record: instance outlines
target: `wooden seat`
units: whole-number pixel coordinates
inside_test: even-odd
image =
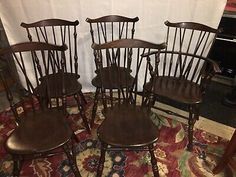
[[[130,74],[130,72],[124,68],[119,68],[115,66],[110,67],[112,68],[103,68],[101,72],[103,72],[102,73],[97,75],[92,81],[92,84],[96,87],[100,87],[102,86],[101,79],[101,74],[104,76],[103,86],[106,88],[116,89],[120,87],[126,87],[126,84],[129,84],[129,86],[132,86],[134,79]]]
[[[65,59],[66,57],[65,66],[65,70],[64,75],[65,79],[65,94],[68,98],[68,96],[74,96],[78,106],[79,112],[87,131],[90,133],[90,127],[88,123],[87,119],[85,115],[84,105],[86,102],[85,98],[82,92],[82,86],[79,81],[80,76],[78,72],[79,63],[78,60],[78,50],[77,27],[79,24],[78,20],[74,21],[69,21],[61,19],[47,19],[31,23],[21,23],[21,26],[26,29],[28,38],[31,42],[33,41],[44,42],[53,44],[57,45],[61,45],[65,44],[68,46],[68,50],[65,53]],[[50,82],[55,83],[49,89],[52,94],[51,96],[58,100],[61,96],[60,76],[56,71],[51,74],[49,78]],[[55,60],[51,62],[51,69],[54,70],[61,65],[58,61],[60,60],[61,56],[57,54]],[[40,94],[46,93],[44,89],[45,89],[45,82],[42,76],[41,83],[38,89],[41,93]],[[56,106],[60,106],[59,104]],[[56,102],[59,103],[59,101]]]
[[[6,147],[8,152],[14,154],[24,154],[24,155],[28,154],[41,153],[49,151],[61,146],[61,144],[64,144],[69,141],[72,136],[72,130],[67,124],[65,120],[65,116],[62,111],[56,110],[47,110],[43,111],[40,111],[36,113],[30,112],[26,118],[22,119],[20,126],[16,127],[15,129],[9,137],[6,142]]]
[[[63,150],[68,159],[75,176],[81,177],[77,167],[76,162],[72,139],[76,136],[66,121],[65,98],[66,96],[64,90],[65,87],[64,76],[61,80],[61,96],[63,107],[65,109],[57,108],[52,108],[47,104],[51,97],[49,89],[45,89],[46,92],[37,92],[37,89],[40,84],[40,78],[45,78],[45,88],[50,88],[53,83],[49,82],[50,75],[48,71],[42,72],[39,62],[54,60],[56,53],[64,56],[63,52],[67,49],[66,45],[60,46],[45,43],[35,42],[29,42],[27,43],[22,43],[13,45],[9,48],[1,50],[0,55],[11,55],[25,80],[22,81],[28,94],[27,97],[22,98],[17,102],[13,101],[15,100],[6,80],[2,72],[0,74],[0,80],[3,84],[5,88],[7,98],[10,104],[15,120],[17,126],[8,137],[5,143],[5,147],[8,153],[12,155],[14,163],[13,172],[13,176],[19,176],[22,164],[25,159],[36,158],[47,155],[53,155],[54,151],[59,148]],[[31,64],[34,66],[34,70],[26,70],[27,64]],[[58,70],[58,71],[63,77],[63,70]],[[32,78],[36,80],[36,85],[32,83]],[[63,65],[65,59],[62,56],[61,60]],[[39,75],[44,77],[36,77]]]
[[[152,144],[158,140],[158,128],[153,123],[150,118],[150,111],[140,106],[136,106],[128,104],[124,104],[120,105],[116,105],[112,108],[108,108],[105,114],[106,119],[104,120],[102,124],[98,129],[98,138],[105,142],[109,142],[109,145],[126,148],[129,147],[142,147],[147,145]]]
[[[159,132],[157,127],[150,118],[151,112],[149,104],[143,105],[138,105],[137,100],[138,86],[139,82],[138,77],[139,71],[144,59],[143,55],[145,52],[158,51],[165,48],[165,44],[155,44],[140,40],[134,39],[122,39],[102,44],[93,44],[92,47],[94,49],[96,62],[98,65],[97,74],[100,78],[102,99],[103,102],[109,100],[109,106],[105,102],[104,112],[105,120],[102,122],[97,131],[98,138],[101,142],[101,154],[97,174],[98,177],[102,176],[102,173],[105,160],[105,154],[106,150],[149,150],[151,157],[151,162],[153,170],[153,173],[155,177],[159,176],[156,159],[154,153],[154,149],[153,145],[158,139]],[[102,61],[106,61],[106,57],[111,56],[115,57],[115,55],[109,55],[109,54],[120,52],[120,60],[128,62],[128,60],[124,60],[128,55],[128,58],[132,59],[134,64],[132,68],[132,72],[131,74],[130,69],[125,62],[120,62],[116,66],[107,64],[105,68]],[[106,87],[110,90],[114,88],[117,89],[117,92],[107,92],[110,94],[106,99]],[[143,75],[144,73],[139,74]]]
[[[188,143],[187,147],[191,152],[193,145],[193,128],[194,124],[199,117],[199,105],[202,101],[203,96],[205,92],[205,89],[209,82],[216,72],[220,72],[219,65],[207,57],[209,51],[219,30],[206,26],[207,25],[191,22],[185,22],[173,23],[166,21],[165,24],[167,27],[167,38],[166,40],[167,48],[161,52],[160,56],[158,59],[152,56],[157,54],[157,51],[148,56],[146,69],[150,74],[146,76],[146,78],[151,77],[151,81],[146,83],[144,86],[144,96],[149,92],[155,94],[156,102],[161,97],[167,98],[187,105],[189,113],[188,122]],[[161,109],[168,113],[174,114],[171,110],[167,110]],[[155,104],[155,100],[153,103],[153,107],[158,108]],[[143,100],[145,102],[144,97]]]
[[[92,43],[102,44],[103,43],[120,39],[131,39],[134,37],[135,29],[135,25],[137,21],[138,23],[139,17],[131,18],[123,16],[113,15],[108,15],[110,16],[105,16],[93,19],[88,18],[87,17],[86,22],[88,22],[90,26],[90,31],[91,35]],[[92,114],[92,118],[90,123],[91,127],[93,126],[95,117],[96,116],[97,104],[99,99],[99,95],[101,92],[101,85],[100,76],[96,74],[95,78],[92,81],[92,85],[96,87],[96,91],[94,99],[94,104]],[[117,80],[115,77],[114,83],[113,81],[111,86],[107,83],[104,83],[103,88],[112,92],[112,90],[116,90],[118,88],[117,85]],[[113,61],[108,62],[107,64],[114,64],[115,67],[115,63],[119,61],[119,57],[120,53],[118,52],[116,53],[111,53],[109,57],[109,59],[113,58]],[[132,73],[131,72],[130,66],[128,66],[124,68],[120,68],[120,73],[121,77],[125,76],[128,72]],[[114,76],[110,76],[108,69],[104,69],[108,66],[103,65],[104,68],[102,72],[104,72],[104,76],[108,76],[111,77],[106,79],[114,79],[115,74],[114,72],[113,74]],[[99,66],[95,62],[96,68],[96,69],[95,73],[98,74],[97,73]],[[130,78],[130,83],[132,83],[132,76],[130,75],[131,76],[126,76]],[[116,57],[115,57],[111,55],[116,55]],[[106,107],[106,105],[103,106]]]
[[[51,97],[54,98],[62,97],[62,86],[61,84],[62,76],[60,73],[56,73],[54,74],[50,74],[47,78],[48,80],[45,79],[45,77],[40,78],[41,84],[36,88],[40,95],[47,93],[47,90],[45,89],[49,89],[51,94]],[[74,95],[79,92],[78,91],[82,89],[82,85],[78,82],[77,81],[77,75],[76,75],[72,73],[64,73],[65,87],[65,91],[66,95],[71,96],[69,95]],[[54,84],[50,84],[50,88],[47,88],[46,82],[49,82]]]
[[[152,83],[150,82],[145,85],[144,89],[149,92],[150,91],[151,91],[157,95],[157,94],[170,99],[174,99],[176,101],[181,102],[187,104],[192,104],[201,103],[202,99],[202,93],[201,89],[199,85],[188,80],[174,77],[167,77],[159,76],[161,77],[156,77],[154,81],[155,84],[154,84],[153,88],[151,87]]]

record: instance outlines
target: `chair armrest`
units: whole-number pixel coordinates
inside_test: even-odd
[[[141,55],[142,57],[146,57],[152,55],[160,53],[160,50],[166,49],[167,45],[166,43],[161,43],[160,45],[159,43],[159,47],[156,51],[148,52],[147,52]]]

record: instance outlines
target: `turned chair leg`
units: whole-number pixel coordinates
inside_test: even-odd
[[[94,122],[96,115],[97,108],[98,102],[98,97],[100,90],[99,88],[96,88],[96,90],[94,98],[94,105],[93,106],[91,119],[90,126],[92,128],[94,124]]]
[[[79,112],[85,126],[88,133],[90,134],[91,132],[88,122],[86,117],[84,108],[82,102],[81,104],[81,100],[79,99],[82,99],[78,97],[80,96],[76,94],[75,96],[74,96],[78,106]]]
[[[71,144],[70,141],[66,143],[63,147],[65,154],[66,154],[69,161],[69,163],[75,176],[76,177],[81,177],[81,175],[78,169],[76,162],[76,155],[74,151],[74,147],[72,142]],[[70,147],[70,143],[71,145],[73,147]]]
[[[105,158],[106,148],[107,150],[107,144],[103,143],[101,145],[101,153],[98,166],[97,171],[97,177],[101,177],[102,175],[103,170],[104,166]]]
[[[199,105],[197,104],[195,105],[190,105],[189,108],[189,112],[188,127],[188,142],[187,149],[188,151],[192,151],[193,147],[193,131],[194,125],[197,119],[198,121],[199,117]]]
[[[148,146],[149,152],[151,156],[151,162],[153,171],[154,177],[159,177],[159,173],[158,169],[157,162],[156,158],[154,154],[154,149],[153,144],[152,144]]]
[[[20,156],[16,155],[13,155],[13,177],[19,177],[21,169],[22,164],[22,160]]]
[[[83,104],[87,104],[87,102],[83,93],[81,92],[83,91],[79,91],[79,94],[82,100]]]
[[[193,117],[193,110],[192,106],[189,106],[189,112],[188,127],[188,142],[187,149],[188,151],[192,151],[193,147],[193,128],[194,124]]]

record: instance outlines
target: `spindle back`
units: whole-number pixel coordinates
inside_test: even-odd
[[[78,47],[77,26],[79,25],[79,21],[77,20],[73,21],[69,21],[61,19],[47,19],[39,21],[32,23],[21,23],[21,26],[26,29],[28,37],[31,42],[33,41],[44,42],[56,45],[62,45],[66,44],[69,50],[65,51],[66,61],[66,68],[65,72],[70,73],[74,73],[78,75],[79,78],[78,69]],[[57,57],[59,57],[58,55],[57,53]]]

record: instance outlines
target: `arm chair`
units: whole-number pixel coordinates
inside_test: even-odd
[[[156,158],[155,159],[153,145],[158,139],[159,131],[150,118],[150,113],[149,104],[144,105],[138,104],[137,93],[138,75],[143,63],[144,58],[143,54],[147,52],[148,55],[152,51],[158,51],[165,48],[165,44],[155,44],[135,39],[123,39],[101,44],[93,44],[92,47],[95,53],[95,59],[98,65],[98,74],[100,79],[102,99],[103,101],[110,100],[104,113],[105,119],[98,128],[97,133],[98,138],[101,142],[101,154],[97,172],[98,177],[102,176],[102,174],[105,158],[105,154],[106,150],[149,150],[151,156],[151,160],[153,171],[155,177],[159,176]],[[102,67],[107,58],[112,60],[117,55],[112,55],[112,53],[119,53],[119,59],[129,59],[131,56],[133,61],[132,69],[132,73],[128,70],[123,69],[128,65],[123,62],[117,62],[117,65],[104,65],[107,67]],[[107,99],[104,97],[105,93],[105,89],[110,87],[110,89],[116,88],[118,92],[111,92]]]
[[[122,16],[112,15],[108,15],[110,16],[105,16],[94,19],[87,18],[85,22],[88,22],[90,26],[90,31],[91,35],[92,43],[102,44],[103,43],[120,39],[132,39],[134,36],[135,31],[135,27],[136,21],[137,23],[139,19],[138,17],[132,18],[130,18]],[[92,112],[92,117],[90,125],[93,126],[95,117],[96,115],[97,106],[99,98],[99,93],[101,93],[101,85],[99,76],[100,75],[96,75],[94,79],[92,81],[92,85],[96,87],[96,90],[94,100],[94,104]],[[115,63],[120,59],[113,57],[114,61],[110,61],[109,65],[110,64],[115,65]],[[97,74],[98,72],[98,65],[95,60],[96,69],[95,73]],[[112,86],[111,85],[112,89],[110,91],[111,93],[113,89],[117,89],[116,87]],[[112,55],[119,55],[119,53],[114,53],[113,51]],[[103,89],[108,89],[111,87],[109,86]],[[130,68],[127,69],[130,70]],[[106,105],[103,106],[106,107]]]
[[[68,21],[60,19],[47,19],[28,24],[24,23],[21,23],[21,26],[26,29],[28,37],[31,42],[34,41],[50,43],[56,45],[61,45],[65,44],[68,46],[68,50],[64,52],[66,57],[65,68],[65,75],[64,73],[65,81],[65,92],[66,96],[71,96],[73,95],[77,103],[79,112],[87,131],[90,133],[90,128],[85,115],[84,105],[86,102],[85,98],[82,92],[82,86],[78,80],[81,77],[78,73],[78,51],[77,47],[78,43],[77,34],[77,27],[79,23],[78,20],[74,21]],[[54,87],[51,92],[53,93],[52,97],[57,100],[57,106],[59,106],[58,98],[62,97],[60,96],[60,88]],[[49,78],[50,82],[60,82],[60,78],[59,73],[54,72]],[[58,54],[57,56],[56,60],[60,60],[60,56]],[[59,67],[55,63],[51,63],[56,65],[52,67]],[[46,79],[41,78],[42,81]]]
[[[159,60],[154,60],[148,59],[147,66],[148,69],[153,82],[153,89],[151,86],[151,82],[147,82],[144,86],[144,97],[147,92],[152,92],[155,96],[155,100],[157,101],[161,98],[169,99],[187,105],[189,113],[188,122],[188,143],[187,147],[191,152],[193,145],[193,129],[195,121],[199,119],[199,105],[202,101],[206,86],[209,82],[216,72],[220,72],[218,65],[212,60],[206,57],[214,40],[218,30],[209,27],[201,24],[191,22],[171,23],[167,21],[165,23],[167,27],[167,48],[161,52]],[[168,110],[163,110],[167,113],[174,113]],[[153,105],[156,109],[159,107],[154,106],[155,102],[154,100]]]
[[[50,90],[46,89],[48,93],[44,93],[43,98],[37,90],[40,81],[37,76],[45,72],[45,75],[46,87],[49,88],[55,83],[48,82],[50,76],[48,68],[41,68],[39,62],[53,61],[56,53],[61,55],[64,61],[64,52],[67,48],[65,45],[61,46],[50,45],[45,43],[39,43],[31,42],[29,43],[21,43],[13,45],[9,48],[0,51],[0,55],[12,55],[17,66],[24,76],[26,89],[29,94],[18,102],[16,102],[5,78],[1,72],[0,80],[3,84],[5,88],[7,98],[10,104],[11,109],[15,117],[16,127],[8,137],[5,143],[5,150],[12,155],[14,163],[13,172],[13,176],[19,176],[22,164],[25,159],[30,159],[48,155],[53,155],[57,149],[63,149],[69,160],[72,170],[76,176],[80,177],[81,176],[78,170],[76,163],[72,139],[74,135],[65,118],[65,109],[53,108],[46,106],[45,102],[50,98]],[[34,67],[34,75],[30,74],[26,67],[26,63],[31,63]],[[63,69],[60,69],[62,78],[61,83],[62,95],[65,95],[64,79],[63,74]],[[36,78],[36,87],[31,81]],[[63,104],[65,104],[65,96],[63,96]],[[49,97],[45,99],[45,94]]]

